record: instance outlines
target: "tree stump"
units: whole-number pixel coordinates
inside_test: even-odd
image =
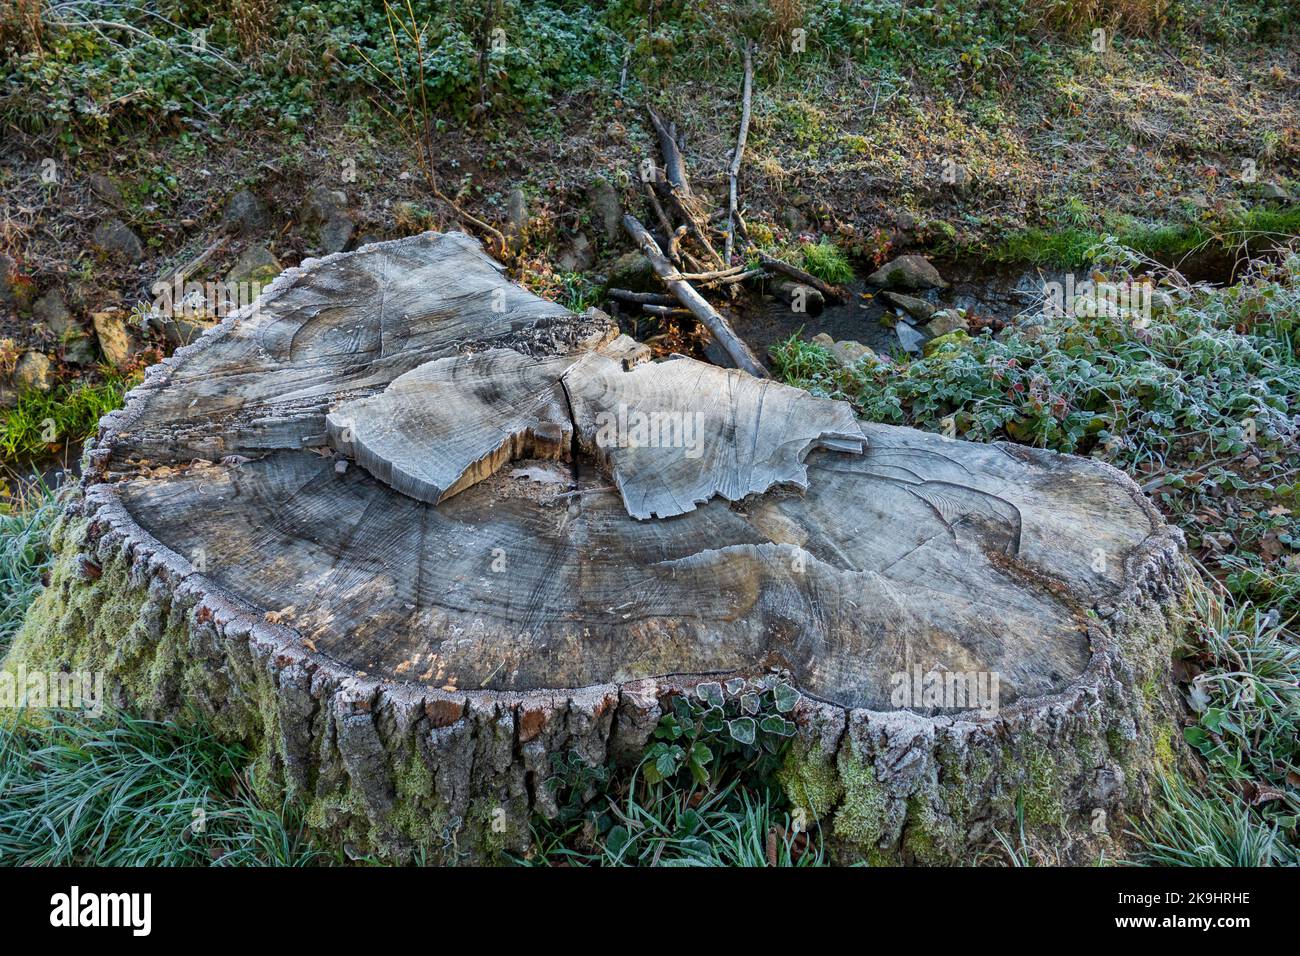
[[[308,262],[281,275],[257,302],[151,370],[88,450],[83,483],[58,524],[52,583],[33,608],[6,666],[105,671],[118,701],[159,716],[201,711],[219,732],[255,748],[257,786],[307,802],[314,826],[361,852],[459,862],[527,848],[529,815],[556,813],[555,757],[635,762],[670,697],[705,681],[777,671],[803,694],[793,714],[799,734],[780,777],[805,824],[817,821],[846,856],[941,862],[970,859],[1018,814],[1073,860],[1097,852],[1149,798],[1152,774],[1174,759],[1176,708],[1168,671],[1185,588],[1180,534],[1166,526],[1129,478],[1098,462],[1005,444],[980,445],[853,419],[846,405],[683,358],[653,364],[596,309],[578,317],[513,285],[468,236],[431,233]],[[660,412],[658,441],[636,429]]]

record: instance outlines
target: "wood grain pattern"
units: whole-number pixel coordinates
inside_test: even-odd
[[[938,861],[970,860],[998,827],[1009,833],[1025,791],[1071,829],[1075,862],[1096,858],[1095,809],[1120,822],[1148,805],[1160,759],[1159,734],[1180,712],[1168,673],[1185,582],[1180,541],[1129,479],[1105,464],[1017,446],[970,444],[899,427],[845,421],[833,405],[679,358],[648,369],[600,312],[575,316],[512,285],[467,236],[428,234],[321,260],[283,274],[259,302],[149,371],[122,411],[106,416],[54,538],[55,567],[10,655],[39,670],[102,669],[115,702],[161,717],[201,711],[222,736],[255,747],[260,781],[311,802],[318,835],[397,859],[485,860],[488,846],[525,852],[532,815],[556,816],[555,758],[636,763],[673,698],[701,680],[779,670],[802,691],[795,756],[841,787],[818,810],[835,840],[860,835],[855,851]],[[712,441],[749,439],[750,449],[716,447],[680,474],[655,448],[646,458],[571,442],[566,453],[492,469],[503,454],[553,454],[549,425],[581,436],[618,397],[708,413]],[[437,505],[397,490],[395,481],[348,463],[327,440],[329,413],[409,385],[440,390],[418,423],[388,422],[382,458],[399,458],[431,434],[445,434],[457,455],[409,482]],[[916,669],[1000,675],[997,713],[896,700],[896,677]],[[637,519],[624,499],[658,503],[666,486],[686,505],[714,486],[721,493],[671,518]]]
[[[610,346],[614,333],[601,319],[576,317],[518,290],[464,237],[441,236],[329,261],[280,285],[253,315],[206,339],[141,388],[96,454],[114,495],[145,531],[179,555],[204,554],[208,580],[251,606],[277,613],[323,654],[374,676],[477,688],[569,687],[670,673],[710,673],[770,664],[787,667],[809,692],[848,706],[888,707],[889,677],[913,662],[1002,673],[1004,700],[1057,690],[1079,675],[1088,658],[1084,611],[1117,585],[1125,557],[1155,531],[1151,516],[1114,474],[1094,463],[1017,449],[952,442],[910,430],[856,424],[845,405],[686,359],[632,368]],[[597,415],[625,409],[702,416],[700,456],[691,458],[680,447],[600,447]],[[332,407],[375,411],[354,452],[366,467],[339,472],[325,445],[345,446]],[[508,459],[570,459],[575,422],[579,448],[568,485],[542,485],[499,468]],[[426,469],[392,469],[391,461],[419,447]],[[1105,573],[1092,571],[1097,549],[1109,556]],[[421,396],[396,414],[396,399]]]
[[[625,370],[621,364],[597,352],[580,359],[564,373],[563,380],[582,449],[592,455],[612,478],[633,518],[681,516],[717,495],[735,502],[778,485],[808,487],[803,459],[812,448],[832,446],[845,451],[861,451],[863,442],[849,404],[816,398],[800,390],[686,358]]]

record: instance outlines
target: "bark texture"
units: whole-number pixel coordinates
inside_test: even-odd
[[[224,734],[256,748],[258,786],[306,801],[313,824],[359,851],[448,862],[480,861],[527,848],[529,814],[556,812],[554,757],[573,750],[587,763],[637,760],[670,696],[716,676],[781,669],[805,695],[795,714],[800,733],[781,778],[794,803],[849,855],[936,862],[969,859],[997,826],[1010,831],[1018,798],[1030,827],[1050,833],[1071,859],[1095,854],[1149,798],[1153,772],[1172,763],[1177,742],[1169,667],[1185,584],[1180,541],[1126,476],[1095,462],[1007,445],[973,445],[892,426],[860,424],[858,444],[805,449],[806,491],[782,484],[731,503],[720,496],[672,519],[638,520],[603,470],[577,447],[563,463],[531,444],[467,444],[474,480],[434,505],[338,455],[348,449],[326,420],[353,401],[373,401],[409,373],[480,373],[510,351],[508,383],[529,380],[529,370],[621,344],[602,313],[575,316],[512,285],[468,237],[428,234],[317,261],[282,275],[259,302],[151,371],[122,411],[105,418],[82,484],[55,529],[56,565],[5,666],[105,670],[119,700],[160,716],[200,710]],[[918,669],[998,673],[1001,708],[995,713],[898,702],[898,676]],[[521,408],[480,388],[474,414]],[[565,428],[557,405],[537,420]],[[644,375],[630,360],[609,375]]]

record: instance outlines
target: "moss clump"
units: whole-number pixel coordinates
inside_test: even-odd
[[[834,818],[833,831],[837,837],[860,848],[876,846],[884,831],[884,824],[889,798],[878,782],[873,767],[864,764],[845,747],[841,751],[837,762],[839,775],[844,791],[843,800]]]
[[[1161,775],[1167,776],[1175,769],[1176,757],[1173,745],[1173,729],[1168,726],[1161,726],[1156,728],[1153,738],[1153,753],[1156,766]]]
[[[777,778],[792,806],[806,812],[811,820],[820,820],[829,814],[835,807],[844,791],[844,787],[829,756],[821,753],[812,753],[810,748],[801,743],[789,749],[785,762],[777,774]]]
[[[51,545],[55,555],[48,586],[33,603],[3,665],[9,671],[24,665],[28,670],[104,672],[109,699],[126,700],[152,717],[185,719],[189,713],[181,707],[191,705],[203,712],[220,739],[239,742],[249,749],[253,757],[251,777],[258,798],[271,804],[283,798],[278,712],[269,675],[249,661],[232,661],[232,678],[239,691],[233,694],[221,677],[208,671],[191,647],[188,616],[164,588],[155,591],[133,574],[127,554],[119,550],[100,563],[85,553],[89,520],[60,518],[51,533]]]
[[[1026,753],[1021,761],[1025,769],[1025,775],[1021,790],[1026,822],[1034,826],[1057,826],[1063,822],[1064,811],[1061,801],[1057,768],[1053,755],[1045,748],[1035,747]],[[1014,761],[1008,761],[1008,766],[1014,765]]]
[[[517,821],[519,814],[513,814],[498,802],[490,799],[482,798],[472,801],[466,814],[467,830],[476,841],[478,851],[484,862],[493,863],[502,861],[506,852],[519,846],[522,842]]]
[[[908,798],[906,823],[903,839],[903,851],[918,863],[936,865],[952,862],[959,840],[958,830],[953,821],[937,812],[928,800],[919,794]]]
[[[448,820],[446,811],[434,805],[436,791],[432,774],[418,754],[412,753],[397,763],[394,776],[396,802],[390,818],[394,826],[419,846],[429,852],[443,845],[443,833]]]

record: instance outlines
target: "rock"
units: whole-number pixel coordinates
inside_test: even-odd
[[[947,344],[961,344],[970,341],[970,337],[967,332],[961,330],[957,330],[941,336],[937,336],[924,344],[924,354],[928,356]]]
[[[321,186],[314,189],[307,196],[301,209],[301,219],[305,224],[318,226],[318,238],[322,251],[326,254],[338,253],[346,249],[354,228],[353,222],[347,211],[347,197],[344,192]]]
[[[611,265],[607,281],[608,286],[633,291],[659,291],[653,266],[645,256],[639,253],[629,252],[617,258]]]
[[[937,337],[946,335],[951,332],[968,329],[968,321],[966,315],[959,310],[950,308],[935,312],[926,326],[926,331],[931,335]]]
[[[65,334],[60,341],[60,354],[62,361],[69,365],[88,366],[94,364],[96,360],[96,351],[91,335],[79,329]]]
[[[46,392],[50,390],[50,378],[51,362],[45,354],[37,351],[28,351],[21,356],[16,365],[12,378],[15,387],[21,392],[33,391]]]
[[[594,251],[588,238],[582,233],[578,233],[573,238],[568,246],[560,255],[557,263],[564,272],[584,272],[591,268],[594,261]]]
[[[1260,194],[1262,198],[1268,200],[1287,201],[1290,197],[1287,190],[1277,183],[1273,182],[1265,182],[1260,185]]]
[[[507,220],[506,233],[515,236],[520,236],[525,230],[529,221],[529,214],[525,194],[521,188],[514,188],[507,199],[506,212]]]
[[[271,218],[265,206],[259,198],[249,189],[241,189],[233,195],[227,205],[221,221],[222,226],[243,235],[251,235],[267,229],[271,226]]]
[[[869,347],[854,340],[836,341],[831,347],[832,354],[842,366],[849,367],[855,365],[865,357],[875,357],[875,352]]]
[[[227,274],[226,279],[227,283],[238,283],[242,282],[257,283],[263,286],[267,285],[281,272],[283,267],[267,247],[259,244],[247,247],[236,260]]]
[[[156,315],[151,324],[161,333],[173,348],[178,348],[192,343],[208,330],[219,324],[217,319],[202,316],[170,315]]]
[[[828,350],[832,356],[841,366],[851,367],[864,357],[870,357],[879,360],[879,356],[869,347],[853,340],[835,341],[829,334],[822,332],[812,337],[812,342]]]
[[[882,291],[881,298],[890,303],[902,309],[917,322],[923,324],[929,321],[938,310],[937,306],[922,299],[896,292]]]
[[[948,283],[942,279],[936,268],[923,256],[912,254],[898,257],[888,263],[869,276],[867,280],[870,284],[888,288],[903,288],[913,290],[948,287]]]
[[[108,362],[118,370],[125,370],[132,362],[132,346],[126,327],[124,318],[119,310],[110,310],[91,314],[91,319],[100,348]]]
[[[353,222],[346,215],[339,215],[329,220],[320,227],[319,238],[322,249],[325,253],[330,254],[344,251],[347,247],[354,228]]]
[[[95,361],[96,353],[92,340],[69,310],[60,294],[55,290],[50,290],[33,303],[33,318],[45,326],[54,336],[58,344],[62,361],[75,365],[89,365]]]
[[[103,202],[111,206],[118,207],[124,205],[124,198],[118,186],[107,176],[103,174],[92,172],[86,176],[87,183],[94,195]]]
[[[906,321],[898,321],[895,326],[895,331],[900,345],[904,351],[910,354],[918,355],[922,353],[922,348],[925,341],[925,335]]]
[[[809,219],[798,207],[791,205],[781,210],[778,216],[778,221],[792,232],[799,233],[808,231],[811,226]]]
[[[98,224],[92,233],[91,242],[103,255],[131,262],[138,262],[143,259],[143,247],[139,237],[121,220],[113,219]]]
[[[603,230],[602,237],[605,243],[616,243],[622,234],[622,209],[618,194],[609,182],[602,177],[596,176],[588,187],[587,198],[594,220],[601,224]]]
[[[324,186],[317,186],[308,192],[300,209],[300,218],[304,223],[319,225],[340,214],[347,213],[347,195],[343,191],[330,189]]]
[[[32,310],[34,320],[45,325],[49,330],[57,336],[61,336],[75,327],[75,321],[59,293],[55,290],[50,290],[40,297],[33,303]]]

